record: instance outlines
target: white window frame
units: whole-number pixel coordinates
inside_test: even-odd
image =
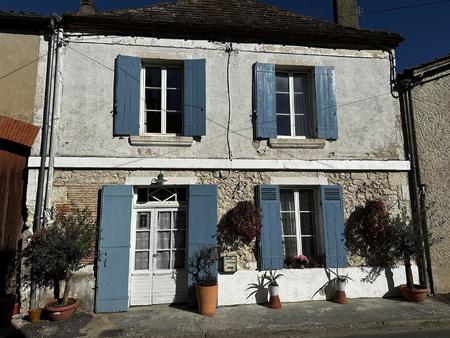
[[[306,136],[296,136],[295,117],[295,103],[294,78],[294,74],[305,74],[307,78],[309,95],[308,97],[310,104],[309,125],[310,123],[310,138],[313,138],[313,126],[312,122],[313,118],[313,102],[312,98],[313,94],[312,87],[312,75],[310,71],[302,69],[298,70],[288,70],[281,68],[283,69],[276,69],[275,74],[279,73],[283,73],[288,74],[288,78],[289,92],[281,92],[275,91],[278,93],[289,94],[290,116],[290,135],[278,135],[277,133],[277,138],[284,138],[293,139],[291,138],[300,139],[306,139]],[[276,111],[276,117],[278,114]]]
[[[167,68],[178,68],[183,70],[183,66],[178,64],[158,64],[144,63],[141,69],[140,92],[140,135],[153,135],[176,136],[176,133],[167,133]],[[150,89],[154,87],[146,87],[145,83],[146,75],[146,67],[160,68],[161,72],[161,133],[152,133],[146,132],[146,111],[145,107],[146,101],[146,94],[145,96],[146,89]],[[184,88],[184,79],[182,76],[181,88],[183,94]],[[181,103],[181,113],[183,117],[183,101]],[[182,100],[184,99],[182,95]]]
[[[284,235],[282,227],[281,231],[282,233],[283,249],[284,251],[284,238],[291,238],[295,237],[297,246],[297,255],[305,254],[303,252],[302,242],[302,238],[315,238],[315,248],[318,254],[319,254],[323,251],[323,247],[321,239],[322,237],[323,229],[321,229],[321,224],[318,217],[320,210],[317,203],[318,201],[317,193],[317,189],[313,187],[288,187],[284,186],[279,188],[282,190],[289,190],[293,192],[294,202],[294,211],[295,223],[296,235]],[[302,235],[301,230],[301,220],[300,213],[309,213],[313,212],[313,218],[315,230],[315,236],[311,235]],[[313,195],[313,204],[314,210],[310,211],[300,211],[300,201],[299,196],[301,190],[308,190],[312,191]],[[280,210],[281,214],[289,212]],[[310,259],[313,257],[307,257]],[[286,258],[285,256],[282,258]],[[280,205],[281,208],[281,202]]]

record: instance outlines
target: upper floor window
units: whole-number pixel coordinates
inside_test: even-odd
[[[183,71],[182,67],[170,66],[145,66],[143,69],[144,85],[142,89],[143,101],[142,114],[141,121],[142,133],[161,134],[174,134],[181,135],[183,131]]]
[[[276,72],[276,104],[277,126],[277,135],[289,137],[311,137],[311,111],[310,81],[308,72]]]

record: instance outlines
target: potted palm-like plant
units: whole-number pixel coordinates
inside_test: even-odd
[[[68,318],[75,312],[77,305],[77,300],[73,298],[69,298],[72,273],[87,265],[81,262],[87,258],[92,257],[95,251],[95,242],[97,228],[96,223],[87,209],[81,210],[77,209],[69,213],[58,213],[53,224],[46,228],[41,228],[40,231],[33,235],[28,245],[23,252],[24,262],[31,274],[29,280],[33,279],[39,287],[48,287],[53,286],[54,296],[55,300],[47,304],[44,308],[51,320],[62,320]],[[64,295],[60,298],[60,281],[65,280]]]
[[[195,286],[199,313],[203,315],[209,316],[214,314],[217,306],[218,290],[218,286],[216,274],[214,273],[214,269],[219,257],[217,249],[214,245],[209,247],[205,247],[201,249],[192,257],[189,260],[188,272],[190,273]]]
[[[277,273],[276,270],[269,270],[269,272],[266,271],[263,276],[263,279],[268,281],[267,282],[266,284],[268,287],[270,299],[269,297],[269,306],[275,309],[278,309],[282,307],[279,295],[279,286],[277,281],[280,277],[284,277],[284,275],[280,273]]]

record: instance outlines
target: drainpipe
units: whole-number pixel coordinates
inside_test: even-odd
[[[51,207],[51,200],[53,187],[54,171],[54,163],[56,143],[55,132],[56,124],[59,119],[61,108],[62,84],[62,73],[61,75],[62,67],[62,54],[63,30],[60,26],[57,31],[55,50],[55,68],[56,68],[53,87],[53,98],[49,140],[50,138],[49,155],[49,161],[47,174],[46,189],[44,207],[44,224],[47,225],[51,222],[53,217]],[[58,23],[61,18],[56,17],[55,19]]]
[[[54,76],[54,56],[53,58],[54,51],[55,25],[53,17],[50,21],[50,35],[48,45],[47,62],[46,77],[43,116],[41,135],[41,141],[40,154],[41,158],[37,186],[36,199],[33,224],[33,233],[40,233],[44,183],[45,179],[45,169],[47,152],[48,130],[48,123],[51,106],[53,78]],[[34,309],[37,304],[37,287],[32,277],[31,279],[30,292],[30,309]],[[31,276],[33,276],[33,271],[31,271]]]
[[[413,103],[411,93],[411,89],[413,86],[411,79],[406,79],[401,81],[398,85],[400,96],[401,111],[404,119],[404,124],[406,147],[406,151],[409,156],[411,167],[409,174],[409,185],[411,189],[410,193],[411,201],[413,222],[416,226],[416,230],[422,244],[419,269],[420,283],[426,285],[432,294],[434,294],[434,287],[432,277],[428,244],[424,235],[428,231],[424,227],[424,222],[422,222],[423,208],[425,207],[421,202],[421,193],[422,195],[417,158],[417,146],[414,129],[413,110]]]

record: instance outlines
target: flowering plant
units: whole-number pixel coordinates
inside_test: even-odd
[[[294,261],[296,265],[300,268],[305,268],[309,261],[307,256],[303,255],[296,255],[298,256],[294,256]]]

